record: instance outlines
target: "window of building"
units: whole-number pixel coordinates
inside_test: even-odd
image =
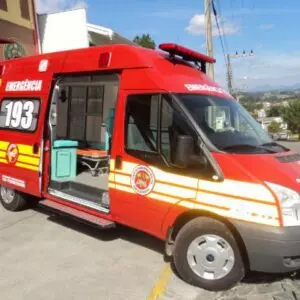
[[[29,20],[30,20],[30,16],[29,5],[28,0],[20,0],[20,4],[21,14],[22,18]]]
[[[7,5],[7,0],[0,0],[0,10],[8,11],[6,10],[8,10]]]

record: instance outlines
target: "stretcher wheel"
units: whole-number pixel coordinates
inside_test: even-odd
[[[0,187],[0,200],[4,208],[10,211],[18,211],[23,210],[28,207],[27,206],[27,200],[25,195],[24,194],[14,190],[14,189],[6,187],[2,185]]]
[[[175,267],[182,279],[191,284],[205,289],[215,291],[226,290],[230,288],[240,281],[245,275],[245,269],[243,260],[238,246],[232,233],[226,225],[216,220],[205,217],[198,217],[184,225],[178,234],[175,241],[175,247],[173,257]]]

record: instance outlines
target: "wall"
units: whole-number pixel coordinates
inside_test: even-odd
[[[36,40],[35,21],[36,15],[34,1],[32,0],[0,0],[0,37],[5,38],[9,38],[14,40],[17,42],[14,44],[0,45],[0,60],[12,58],[14,56],[19,56],[32,55],[36,53],[37,39]]]
[[[85,48],[89,46],[89,42],[88,38],[87,27],[86,13],[85,9],[77,9],[70,11],[62,12],[50,14],[38,15],[38,24],[40,40],[40,44],[42,53],[46,53],[81,48]]]

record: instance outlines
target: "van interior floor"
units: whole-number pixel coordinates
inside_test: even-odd
[[[73,202],[98,210],[105,211],[109,209],[109,204],[107,200],[108,190],[108,174],[100,174],[97,176],[93,176],[90,172],[86,171],[82,171],[73,179],[57,181],[52,180],[50,184],[49,189],[50,193],[67,200]]]

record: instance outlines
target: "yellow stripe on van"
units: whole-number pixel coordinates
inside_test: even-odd
[[[6,152],[2,151],[0,151],[0,158],[6,158]]]
[[[7,164],[7,160],[5,159],[0,158],[0,163],[4,163]]]
[[[38,166],[34,166],[21,163],[17,163],[14,165],[21,168],[30,169],[28,170],[38,171],[39,169],[39,167]]]
[[[7,150],[7,148],[9,144],[9,142],[1,141],[0,142],[0,150],[8,151]]]
[[[28,164],[34,165],[38,166],[39,164],[40,159],[38,158],[32,157],[21,155],[19,155],[18,160],[18,162]]]
[[[40,148],[38,154],[34,154],[33,151],[33,146],[25,145],[21,144],[17,144],[19,151],[20,154],[23,154],[32,156],[36,157],[40,157]]]
[[[267,188],[260,184],[253,183],[249,183],[240,181],[226,179],[222,182],[216,182],[201,180],[199,182],[199,190],[203,191],[212,192],[218,194],[225,194],[229,196],[234,196],[242,198],[246,198],[274,203],[276,202],[273,195]]]

